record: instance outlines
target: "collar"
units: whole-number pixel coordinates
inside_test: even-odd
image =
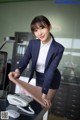
[[[50,45],[52,42],[53,38],[51,37],[49,41],[45,44],[42,43],[42,40],[41,43],[41,47],[48,45]]]

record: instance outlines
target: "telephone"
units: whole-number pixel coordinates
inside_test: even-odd
[[[10,94],[8,96],[7,94],[7,99],[9,103],[10,104],[15,105],[20,109],[25,112],[29,114],[35,114],[34,110],[33,110],[29,104],[33,99],[32,97],[20,94],[13,94],[15,95]],[[23,108],[24,107],[25,107],[28,106],[29,111]]]

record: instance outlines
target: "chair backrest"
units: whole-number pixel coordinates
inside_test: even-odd
[[[7,54],[8,56],[7,52],[4,51],[0,51],[0,90],[4,90],[5,82],[6,73],[7,63]]]

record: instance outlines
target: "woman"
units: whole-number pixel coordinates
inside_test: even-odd
[[[59,70],[57,68],[62,57],[64,49],[64,47],[60,44],[55,41],[53,36],[50,32],[51,28],[51,25],[48,19],[44,16],[40,15],[41,16],[37,16],[32,20],[31,25],[31,29],[32,33],[36,36],[37,39],[31,40],[30,41],[26,51],[23,58],[20,61],[15,71],[14,72],[10,72],[10,74],[14,76],[14,78],[18,78],[21,74],[23,71],[27,66],[30,60],[32,60],[31,75],[30,73],[29,81],[31,80],[34,74],[35,71],[36,75],[36,84],[42,92],[42,98],[44,102],[48,108],[51,106],[51,103],[56,92],[59,87],[61,78]]]

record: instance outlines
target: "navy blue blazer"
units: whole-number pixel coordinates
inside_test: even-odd
[[[64,48],[63,46],[54,40],[54,37],[53,40],[50,46],[50,48],[48,52],[48,54],[46,60],[44,75],[44,81],[42,89],[43,94],[44,92],[46,95],[49,89],[49,87],[54,76],[54,73],[57,68],[63,54]],[[36,40],[35,38],[34,40],[30,40],[29,44],[24,55],[24,56],[20,61],[17,67],[20,71],[21,74],[23,71],[27,66],[30,60],[32,60],[32,64],[30,74],[29,81],[31,80],[34,74],[34,71],[36,71],[36,65],[39,52],[40,47],[40,43],[41,43],[39,39]]]

